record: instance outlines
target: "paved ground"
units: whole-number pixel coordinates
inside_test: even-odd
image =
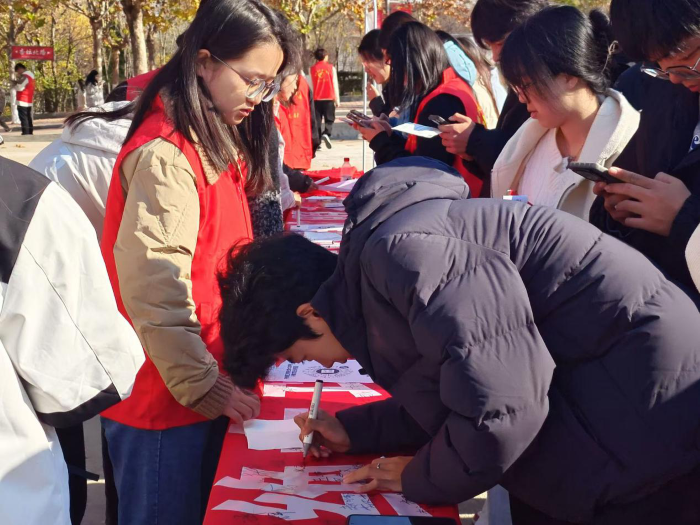
[[[60,138],[63,119],[43,119],[35,122],[35,134],[31,136],[21,136],[18,126],[14,125],[10,133],[0,132],[5,141],[0,147],[0,155],[23,164],[28,164],[36,154],[54,140]],[[347,157],[355,167],[362,170],[363,140],[347,139],[334,139],[332,149],[321,148],[313,161],[311,169],[317,170],[342,166],[343,159]],[[89,471],[102,475],[100,432],[99,422],[96,418],[85,423],[87,467]],[[88,505],[83,525],[104,525],[104,483],[101,478],[98,482],[88,482]],[[474,514],[482,509],[485,501],[485,494],[460,505],[460,513],[463,525],[471,525]],[[354,131],[345,124],[336,123],[336,129],[342,137],[353,136]],[[343,103],[338,111],[338,117],[345,114],[351,108],[361,109],[361,103]],[[366,172],[373,167],[371,150],[367,146],[364,152]]]

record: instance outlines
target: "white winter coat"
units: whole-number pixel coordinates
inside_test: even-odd
[[[70,194],[90,220],[100,239],[102,233],[107,196],[114,166],[131,123],[128,118],[110,122],[100,119],[92,119],[75,128],[64,127],[61,138],[49,145],[32,160],[29,166],[59,184]],[[128,102],[106,103],[98,109],[109,111],[118,109],[128,104]]]
[[[629,103],[622,94],[614,90],[608,90],[590,130],[578,161],[584,163],[598,163],[609,168],[622,152],[635,133],[639,125],[640,115]],[[544,127],[536,120],[531,118],[515,134],[506,145],[497,160],[492,171],[492,197],[501,198],[516,185],[530,157],[540,141],[550,130]],[[590,208],[596,197],[592,191],[593,183],[569,170],[565,170],[556,180],[550,191],[557,193],[559,204],[557,208],[577,216],[587,221]]]
[[[96,415],[130,394],[136,374],[144,360],[144,354],[138,338],[129,324],[119,312],[97,241],[86,218],[70,196],[57,185],[19,164],[0,158],[0,197],[5,205],[0,208],[0,522],[4,525],[70,525],[67,469],[54,427],[72,426]]]

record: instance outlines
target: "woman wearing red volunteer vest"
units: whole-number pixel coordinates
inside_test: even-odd
[[[292,169],[303,170],[309,170],[314,154],[312,140],[312,127],[314,120],[311,113],[310,92],[309,84],[301,71],[298,76],[298,82],[296,90],[286,105],[290,136],[293,138],[293,143],[285,149],[284,163]]]
[[[174,56],[153,78],[137,101],[132,125],[116,163],[108,197],[102,242],[103,254],[120,309],[135,328],[148,358],[138,374],[131,398],[103,413],[103,422],[119,498],[119,522],[127,525],[164,523],[188,525],[201,522],[213,478],[227,418],[240,421],[257,416],[259,398],[237,388],[221,370],[221,346],[217,318],[220,301],[216,278],[227,249],[252,237],[246,193],[255,194],[269,187],[268,138],[274,124],[270,102],[279,88],[274,79],[289,54],[290,30],[284,19],[257,0],[210,0],[202,3]]]
[[[313,153],[310,149],[311,143],[310,122],[306,119],[306,127],[303,126],[299,114],[304,111],[294,101],[300,90],[304,89],[308,94],[308,85],[299,69],[291,69],[282,75],[280,82],[280,89],[276,97],[275,106],[275,121],[280,137],[280,152],[283,156],[282,166],[283,176],[287,176],[289,189],[297,193],[304,193],[314,190],[316,186],[312,178],[306,175],[299,169],[295,169],[301,162],[308,169],[311,159],[305,162],[307,150],[305,145],[309,146],[309,153]],[[285,208],[283,195],[283,208]],[[308,141],[303,140],[308,137]]]
[[[447,120],[455,113],[461,113],[481,123],[482,118],[472,90],[468,83],[461,79],[450,66],[442,41],[430,28],[418,22],[411,22],[403,25],[393,33],[386,52],[391,66],[391,73],[386,86],[386,96],[389,107],[398,107],[400,113],[408,114],[408,121],[427,126],[436,127],[429,117],[435,115]],[[439,137],[425,138],[409,135],[407,139],[402,134],[392,131],[388,119],[384,116],[374,120],[372,127],[356,127],[374,151],[377,163],[382,164],[399,157],[415,155],[433,158],[452,166],[464,177],[470,188],[472,196],[478,197],[483,183],[465,169],[461,159],[445,149]]]

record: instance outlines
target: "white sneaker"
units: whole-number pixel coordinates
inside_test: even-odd
[[[323,133],[321,137],[327,149],[331,149],[332,147],[332,143],[330,138],[327,134]]]

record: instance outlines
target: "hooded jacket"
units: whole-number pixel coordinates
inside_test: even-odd
[[[0,522],[4,525],[70,525],[68,473],[55,429],[77,425],[129,396],[144,356],[137,336],[118,310],[96,239],[86,218],[70,197],[56,184],[26,167],[0,157],[0,329]]]
[[[553,209],[491,199],[468,200],[467,184],[444,164],[416,158],[394,160],[362,177],[344,203],[348,214],[336,272],[319,290],[312,303],[341,343],[376,382],[391,393],[392,399],[342,411],[337,414],[350,436],[353,453],[416,453],[402,474],[403,491],[408,499],[425,503],[456,503],[470,498],[499,483],[523,501],[553,517],[574,522],[587,521],[600,506],[639,498],[700,465],[700,356],[696,347],[700,336],[700,315],[691,300],[639,253],[571,215]]]
[[[639,114],[618,91],[608,90],[592,125],[580,154],[578,162],[587,163],[597,163],[607,168],[611,167],[636,132],[640,118]],[[493,167],[491,179],[492,197],[502,198],[510,188],[517,191],[517,184],[534,150],[551,129],[543,127],[537,120],[531,118],[514,134],[501,153]],[[557,208],[588,221],[589,211],[596,198],[592,191],[594,183],[580,176],[568,169],[564,169],[547,189],[558,197],[559,204]]]
[[[62,132],[61,138],[48,145],[30,162],[29,167],[41,173],[64,188],[73,198],[87,216],[100,239],[102,233],[107,195],[115,162],[131,124],[131,119],[121,119],[110,122],[99,118],[95,118],[73,127],[66,126]],[[113,111],[122,108],[129,103],[123,102],[105,104],[98,109],[106,111]]]

